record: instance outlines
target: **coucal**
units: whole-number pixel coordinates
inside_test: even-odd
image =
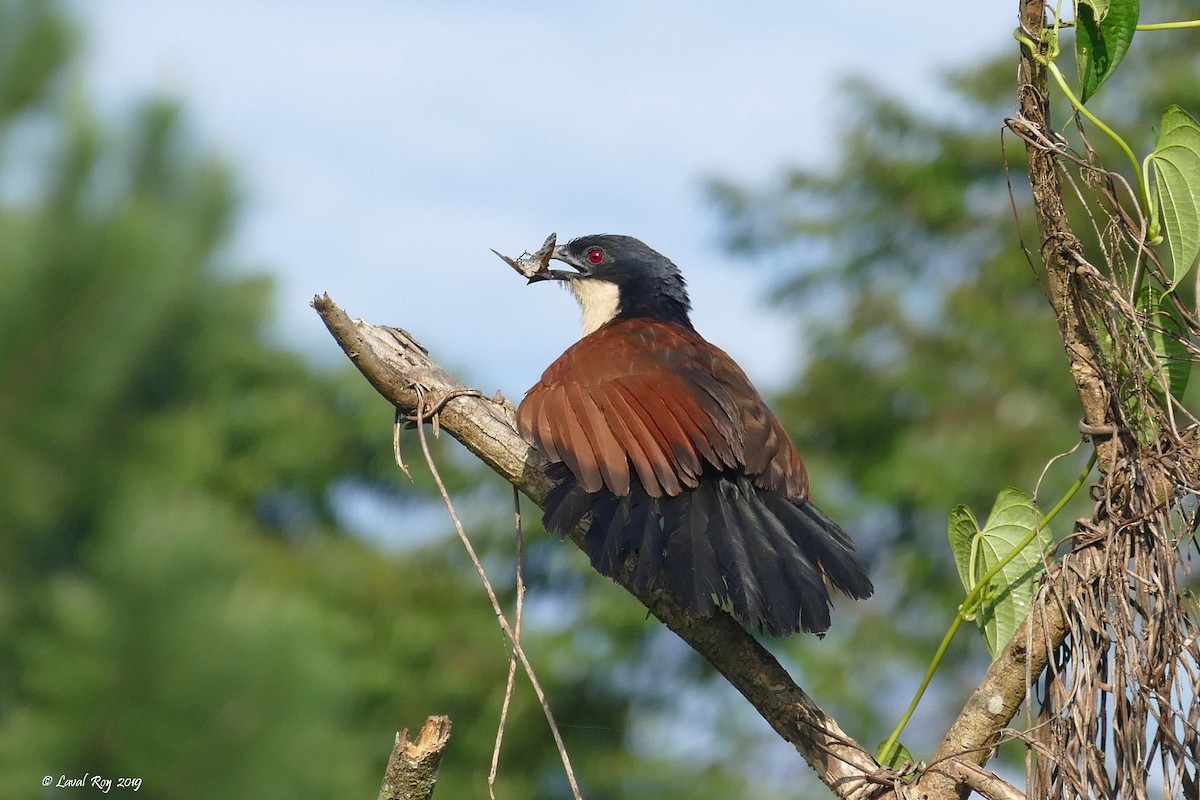
[[[869,598],[874,587],[857,560],[853,540],[809,500],[806,471],[788,435],[744,373],[726,353],[703,339],[692,326],[685,280],[673,262],[635,238],[616,235],[590,235],[554,248],[551,256],[574,270],[541,269],[529,279],[562,281],[582,307],[583,337],[562,354],[527,393],[516,414],[520,433],[552,460],[551,476],[559,481],[545,500],[545,528],[564,535],[591,514],[583,545],[597,571],[613,578],[631,561],[633,585],[640,588],[664,587],[699,616],[726,606],[745,627],[780,636],[803,630],[821,634],[829,628],[831,600],[826,582],[853,598]]]

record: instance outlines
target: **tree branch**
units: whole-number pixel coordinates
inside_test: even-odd
[[[636,591],[626,579],[616,580],[732,683],[782,738],[792,744],[825,784],[845,800],[862,800],[877,796],[888,776],[865,749],[849,737],[793,680],[776,659],[735,621],[722,611],[704,619],[691,615],[665,591]],[[327,295],[314,298],[313,305],[338,343],[371,384],[403,413],[413,413],[424,395],[436,400],[464,391],[466,387],[429,358],[427,353],[406,331],[352,320]],[[522,439],[513,425],[511,407],[500,401],[458,394],[447,401],[438,412],[439,425],[539,506],[552,485],[543,472],[548,462]],[[570,538],[578,544],[582,531],[575,531]]]
[[[1079,276],[1081,270],[1090,267],[1083,253],[1083,246],[1071,227],[1063,202],[1056,150],[1024,137],[1029,164],[1029,176],[1041,244],[1040,251],[1047,278],[1047,295],[1056,316],[1071,372],[1084,413],[1084,425],[1091,429],[1116,432],[1111,395],[1099,367],[1102,361],[1094,329],[1095,324],[1081,300],[1084,293]],[[1045,65],[1040,60],[1047,55],[1043,52],[1034,53],[1022,45],[1018,73],[1018,101],[1021,124],[1035,131],[1040,142],[1053,142],[1057,136],[1049,120],[1049,99]],[[1020,22],[1023,35],[1031,42],[1041,43],[1045,24],[1045,0],[1020,0]],[[1102,474],[1109,473],[1119,457],[1120,437],[1111,435],[1096,437],[1097,467]]]
[[[407,728],[398,733],[386,769],[378,800],[429,800],[435,788],[438,768],[445,748],[450,738],[451,722],[448,716],[430,716],[426,720],[415,741],[409,742]]]
[[[1122,442],[1113,409],[1111,394],[1099,366],[1102,361],[1078,274],[1088,267],[1081,242],[1071,228],[1063,202],[1055,148],[1044,146],[1056,136],[1050,124],[1044,51],[1035,53],[1022,46],[1018,76],[1019,118],[1008,122],[1028,144],[1029,176],[1041,244],[1040,252],[1047,278],[1047,296],[1056,315],[1069,366],[1084,413],[1083,428],[1101,432],[1093,437],[1100,473],[1110,473],[1121,455]],[[930,768],[919,784],[921,789],[940,794],[953,787],[964,798],[969,787],[963,777],[940,765],[951,758],[983,765],[991,756],[1001,734],[1027,696],[1031,684],[1047,665],[1051,652],[1062,643],[1069,630],[1068,610],[1056,599],[1060,576],[1064,583],[1071,574],[1092,574],[1099,566],[1101,555],[1095,547],[1086,547],[1066,555],[1044,583],[1038,602],[998,657],[947,732]],[[1045,0],[1020,0],[1021,33],[1030,42],[1041,43],[1045,22]]]
[[[944,769],[988,800],[1027,800],[1025,793],[1017,789],[993,773],[976,764],[960,760],[945,762]],[[919,786],[917,791],[913,793],[915,797],[925,797]]]
[[[918,783],[919,792],[928,792],[929,796],[965,796],[969,787],[987,796],[992,796],[973,779],[971,767],[982,767],[992,756],[1002,733],[1028,696],[1029,687],[1047,665],[1050,655],[1069,633],[1070,623],[1066,608],[1058,599],[1058,577],[1073,574],[1093,574],[1099,567],[1102,555],[1097,547],[1087,547],[1066,555],[1047,578],[1030,612],[993,662],[985,676],[947,731],[927,771]]]

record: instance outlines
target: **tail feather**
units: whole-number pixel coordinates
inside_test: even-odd
[[[633,535],[629,540],[631,551],[638,554],[631,578],[631,583],[635,589],[642,590],[657,586],[660,578],[665,572],[665,558],[666,544],[663,535],[661,515],[657,507],[657,501],[651,500],[639,509],[635,504],[636,510],[627,529]],[[635,496],[634,503],[638,503]]]
[[[718,595],[721,602],[729,602],[748,626],[758,628],[765,613],[768,601],[763,595],[757,573],[759,552],[752,546],[754,542],[751,536],[742,535],[751,524],[743,518],[741,505],[731,494],[734,487],[727,483],[703,481],[691,497],[679,496],[678,501],[684,503],[694,502],[696,493],[710,495],[714,507],[706,537],[711,541],[718,560],[717,566],[722,576],[723,590]]]
[[[611,494],[605,494],[595,504],[592,509],[593,519],[584,540],[584,548],[592,557],[595,568],[602,572],[618,569],[623,557],[621,538],[616,536],[605,536],[606,531],[623,531],[628,521],[628,508],[627,497],[621,498]]]
[[[760,563],[773,558],[774,571],[761,567],[755,572],[763,586],[763,593],[770,602],[761,628],[776,635],[784,635],[795,630],[798,618],[803,629],[813,631],[825,631],[830,625],[829,598],[819,570],[786,524],[787,517],[774,514],[762,501],[761,494],[756,492],[753,500],[745,504],[746,512],[758,518],[762,537],[762,546],[757,548]]]
[[[856,546],[847,533],[810,501],[797,506],[776,495],[764,492],[762,496],[767,506],[781,518],[789,514],[797,517],[799,526],[809,534],[805,539],[811,559],[819,565],[823,574],[835,588],[854,599],[866,599],[873,594],[873,586],[855,556]]]
[[[801,630],[822,633],[829,627],[831,602],[825,580],[853,598],[869,598],[874,588],[854,554],[854,543],[844,531],[811,503],[794,504],[779,495],[755,488],[746,476],[731,472],[704,474],[697,487],[673,497],[651,498],[635,483],[629,494],[619,497],[605,490],[587,494],[565,468],[553,476],[563,481],[548,495],[544,520],[547,529],[566,534],[591,513],[592,518],[582,544],[597,571],[614,578],[634,556],[632,582],[638,588],[663,587],[701,617],[724,605],[747,627],[780,636]]]
[[[691,503],[682,503],[666,498],[662,503],[662,534],[665,541],[664,564],[668,567],[665,573],[672,582],[669,588],[676,596],[685,601],[689,608],[715,609],[714,597],[720,593],[723,584],[720,572],[716,569],[717,561],[712,541],[708,534],[711,508],[706,496],[696,496]]]
[[[547,528],[563,533],[575,529],[598,501],[614,495],[605,492],[590,494],[575,482],[572,475],[563,464],[556,464],[547,472],[551,477],[560,481],[547,495],[544,507],[544,523]]]

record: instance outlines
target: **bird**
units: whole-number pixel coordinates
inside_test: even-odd
[[[582,311],[582,334],[526,393],[517,410],[517,427],[523,438],[549,458],[547,473],[556,483],[544,501],[544,528],[564,536],[588,519],[581,544],[596,571],[613,578],[624,575],[636,591],[664,588],[694,616],[705,617],[726,609],[747,629],[779,637],[802,631],[823,635],[831,625],[830,585],[851,598],[866,599],[874,590],[849,535],[810,500],[806,470],[791,439],[742,369],[724,351],[704,339],[692,325],[686,281],[675,263],[634,237],[596,233],[553,247],[549,258],[567,264],[571,270],[540,268],[528,283],[558,282],[572,292]]]

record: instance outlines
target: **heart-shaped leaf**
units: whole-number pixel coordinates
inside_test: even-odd
[[[1194,265],[1200,254],[1200,124],[1186,111],[1177,105],[1171,105],[1165,111],[1161,123],[1156,147],[1149,160],[1154,176],[1156,208],[1151,210],[1152,215],[1160,209],[1171,254],[1172,263],[1169,288],[1173,289]]]
[[[1019,489],[1008,487],[1000,492],[984,527],[980,530],[969,509],[960,505],[950,513],[948,536],[961,579],[969,595],[983,577],[1027,539],[1036,530],[1037,534],[999,570],[989,583],[975,609],[964,609],[974,616],[993,658],[1002,649],[1028,613],[1031,601],[1044,566],[1043,555],[1052,542],[1049,530],[1038,529],[1040,514],[1029,495]]]
[[[894,742],[889,748],[887,740],[878,747],[875,757],[877,761],[881,766],[894,771],[898,771],[908,764],[915,764],[916,760],[908,749],[902,743]]]
[[[1164,387],[1174,398],[1181,398],[1190,378],[1192,364],[1187,343],[1186,327],[1176,318],[1174,305],[1169,294],[1147,285],[1142,290],[1139,296],[1139,308],[1146,316],[1146,336],[1153,348],[1158,364],[1159,374],[1147,375],[1147,380],[1160,396]]]
[[[1086,102],[1117,67],[1127,52],[1136,29],[1140,11],[1139,0],[1076,0],[1075,7],[1076,36],[1075,43],[1077,70],[1080,80],[1080,102]]]
[[[966,505],[960,505],[951,510],[948,520],[948,538],[961,581],[966,591],[970,591],[983,573],[977,573],[978,559],[975,552],[976,540],[980,532],[976,517]]]

